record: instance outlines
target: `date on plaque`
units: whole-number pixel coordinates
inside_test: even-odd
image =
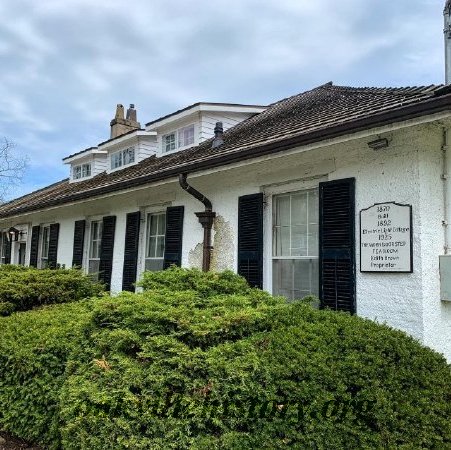
[[[413,271],[412,238],[412,205],[405,205],[392,202],[376,204],[360,211],[360,272],[410,273]]]

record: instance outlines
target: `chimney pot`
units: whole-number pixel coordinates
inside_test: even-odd
[[[216,148],[220,146],[224,143],[223,136],[223,126],[222,122],[216,122],[216,125],[214,129],[215,136],[212,144],[212,148]]]
[[[125,119],[124,116],[124,108],[122,104],[117,104],[115,118],[110,122],[111,130],[110,134],[110,138],[114,138],[122,135],[131,131],[140,129],[140,124],[137,120],[137,112],[134,108],[134,104],[130,104],[130,106],[127,111]]]

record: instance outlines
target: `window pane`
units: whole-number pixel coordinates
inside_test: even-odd
[[[123,151],[123,164],[125,165],[133,163],[135,159],[135,151],[133,147],[130,147]]]
[[[156,239],[158,238],[150,236],[152,237],[149,237],[149,246],[148,257],[155,257],[156,255]]]
[[[44,227],[42,233],[42,239],[41,256],[42,258],[46,258],[48,257],[49,241],[49,227]]]
[[[176,141],[175,137],[175,133],[172,133],[163,137],[164,147],[164,151],[170,151],[175,149],[175,141]]]
[[[150,215],[150,235],[153,236],[157,235],[158,233],[158,215]]]
[[[308,192],[308,206],[309,220],[308,218],[309,223],[318,223],[319,219],[319,205],[318,192],[317,190],[313,190]]]
[[[276,227],[274,231],[275,233],[275,256],[290,256],[290,229],[287,225],[282,227]]]
[[[190,145],[194,143],[194,125],[193,125],[186,127],[179,130],[178,135],[179,142],[178,147],[182,147]]]
[[[311,294],[318,295],[319,290],[318,259],[314,258],[310,259],[273,260],[273,291],[274,295],[281,295],[290,300],[300,299]]]
[[[164,240],[164,236],[158,236],[156,240],[156,252],[155,256],[158,257],[163,257],[164,255],[164,246],[165,242]]]
[[[90,260],[89,263],[88,269],[88,273],[98,275],[100,265],[100,261],[98,260]],[[98,276],[96,276],[95,279],[98,279]]]
[[[292,195],[291,210],[291,219],[292,225],[297,225],[306,224],[308,220],[307,201],[307,193],[296,194]]]
[[[161,214],[159,215],[158,228],[157,233],[164,236],[165,235],[166,227],[166,214]]]
[[[158,271],[163,270],[164,260],[162,259],[146,259],[145,264],[145,270],[148,271]]]
[[[292,227],[291,232],[291,256],[307,256],[308,252],[307,225],[298,225]]]
[[[308,256],[318,256],[319,249],[318,224],[310,224],[309,226],[308,241]]]

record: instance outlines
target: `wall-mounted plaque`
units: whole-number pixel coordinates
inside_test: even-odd
[[[412,241],[412,205],[403,205],[392,202],[376,204],[360,211],[360,272],[382,272],[409,273],[413,272]]]

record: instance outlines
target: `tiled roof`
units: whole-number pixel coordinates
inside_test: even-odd
[[[451,89],[447,87],[435,86],[404,88],[358,88],[334,86],[330,83],[306,92],[293,96],[270,105],[265,111],[250,118],[224,132],[224,144],[217,148],[211,149],[211,140],[189,149],[160,157],[152,156],[133,166],[108,174],[102,173],[88,180],[74,183],[65,180],[0,206],[0,218],[13,216],[32,211],[76,201],[153,182],[159,180],[176,176],[180,173],[210,168],[283,150],[360,130],[409,118],[451,109]]]

